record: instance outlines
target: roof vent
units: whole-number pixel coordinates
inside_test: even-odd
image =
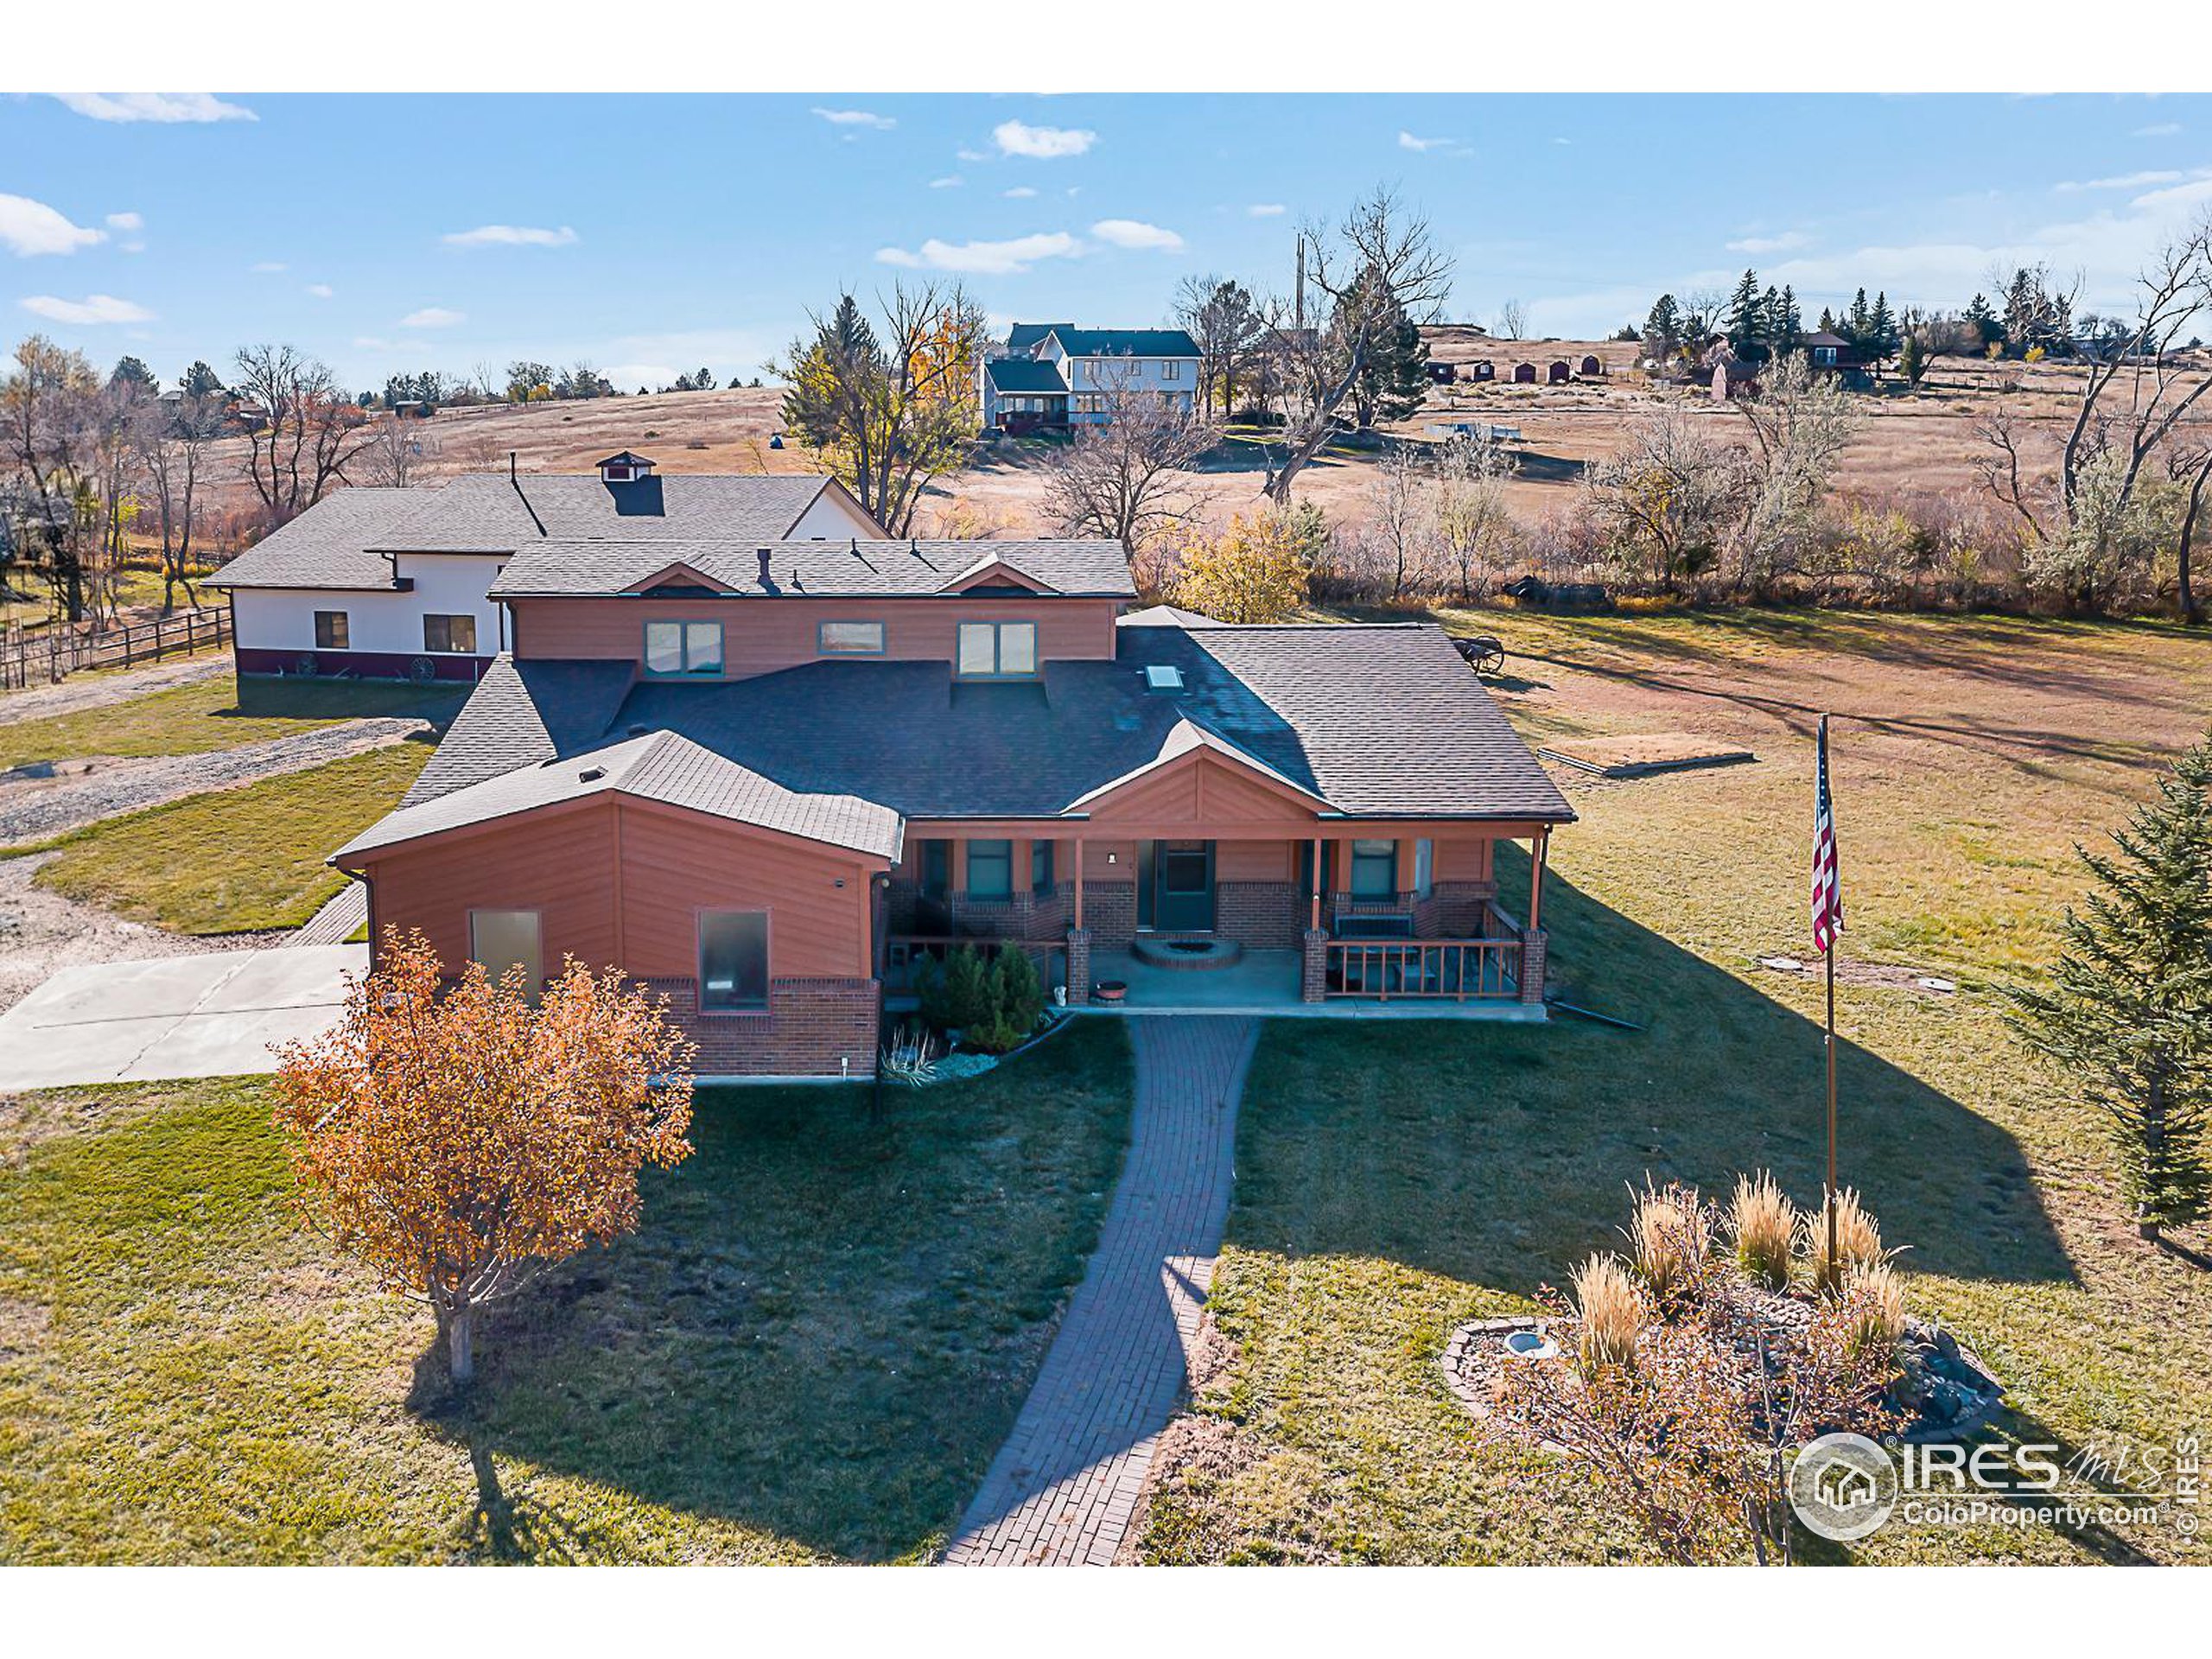
[[[642,723],[632,723],[626,728],[626,736],[632,738],[640,737],[646,734],[649,728]]]
[[[757,549],[759,565],[759,580],[765,585],[771,582],[771,567],[772,550],[765,545]]]
[[[606,769],[602,766],[592,766],[583,769],[579,774],[579,781],[586,784],[598,782],[606,777]]]
[[[1183,690],[1185,683],[1181,670],[1173,665],[1154,664],[1145,667],[1144,675],[1147,690],[1163,693],[1173,693]]]

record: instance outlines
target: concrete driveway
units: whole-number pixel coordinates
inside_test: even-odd
[[[63,969],[0,1017],[0,1092],[77,1084],[261,1073],[274,1070],[271,1045],[315,1036],[335,1024],[345,997],[344,975],[365,973],[369,952],[365,944],[240,951],[86,965]]]

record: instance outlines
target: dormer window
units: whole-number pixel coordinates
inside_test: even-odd
[[[656,462],[628,450],[598,462],[598,470],[603,483],[611,485],[629,483],[652,476]]]
[[[1037,673],[1036,627],[1033,622],[963,622],[958,626],[957,672],[963,678],[1033,678]]]

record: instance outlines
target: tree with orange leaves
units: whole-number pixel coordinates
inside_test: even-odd
[[[518,967],[495,982],[471,962],[456,986],[442,985],[439,959],[421,935],[386,930],[375,970],[353,985],[339,1026],[319,1039],[280,1048],[276,1112],[309,1215],[374,1271],[384,1287],[427,1301],[435,1313],[457,1385],[473,1378],[474,1314],[484,1303],[516,1293],[550,1263],[634,1230],[641,1211],[638,1175],[645,1163],[670,1167],[689,1155],[693,1046],[668,1023],[658,1002],[613,969],[598,976],[573,958],[533,1003]]]

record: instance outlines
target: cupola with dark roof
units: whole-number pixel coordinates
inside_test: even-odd
[[[626,450],[596,463],[601,482],[612,485],[632,482],[653,476],[656,462],[630,451]]]

